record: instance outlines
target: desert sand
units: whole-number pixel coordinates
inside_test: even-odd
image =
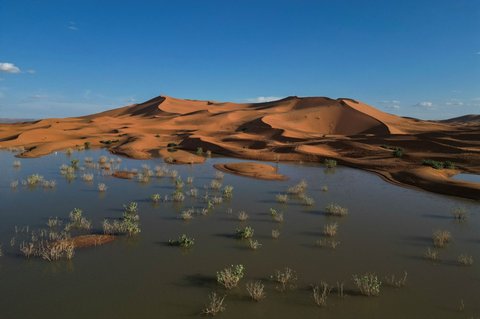
[[[91,234],[87,235],[81,235],[73,237],[71,239],[73,243],[75,248],[81,248],[102,245],[108,243],[114,240],[116,238],[115,237],[111,235],[94,234]]]
[[[166,96],[160,96],[143,103],[131,105],[91,115],[64,119],[46,119],[37,121],[11,124],[0,124],[0,148],[25,148],[18,156],[25,157],[36,157],[71,148],[83,148],[87,141],[93,148],[106,147],[110,152],[138,159],[161,157],[175,163],[203,163],[204,158],[195,154],[198,147],[224,156],[269,161],[303,161],[320,162],[327,158],[336,159],[340,164],[371,171],[394,183],[440,193],[475,199],[480,199],[480,184],[455,180],[450,177],[459,172],[480,174],[480,116],[466,116],[444,121],[428,121],[401,117],[386,113],[364,103],[348,98],[331,99],[324,97],[289,97],[277,101],[262,103],[226,103],[178,99]],[[422,165],[422,159],[448,160],[455,163],[456,170],[438,170]],[[404,155],[400,157],[393,156],[391,147],[402,147]],[[177,144],[173,152],[170,143]]]

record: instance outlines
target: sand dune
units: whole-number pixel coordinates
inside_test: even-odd
[[[0,148],[26,148],[19,156],[35,157],[70,148],[82,148],[87,141],[93,148],[106,147],[113,153],[141,159],[161,156],[177,163],[201,163],[205,159],[194,154],[198,147],[223,155],[249,159],[291,161],[322,161],[326,158],[334,158],[342,164],[364,169],[377,173],[389,181],[437,192],[478,199],[480,198],[480,185],[472,183],[463,184],[450,178],[451,172],[439,179],[438,172],[421,166],[422,159],[449,160],[456,163],[458,172],[480,173],[480,123],[478,115],[471,115],[444,121],[425,121],[388,114],[356,100],[343,98],[310,97],[300,98],[294,96],[266,103],[235,103],[208,101],[185,100],[164,96],[159,96],[148,101],[82,117],[59,119],[46,119],[27,123],[0,124]],[[400,158],[393,156],[392,150],[395,146],[404,149],[404,155]],[[175,153],[167,150],[169,143],[179,144]]]

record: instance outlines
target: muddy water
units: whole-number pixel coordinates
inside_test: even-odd
[[[229,264],[243,263],[246,269],[246,277],[237,289],[230,290],[225,300],[226,310],[220,317],[227,318],[476,318],[480,316],[478,297],[480,293],[480,203],[408,189],[388,184],[376,176],[362,171],[340,167],[326,172],[322,166],[279,164],[279,172],[290,177],[288,181],[263,181],[225,174],[223,184],[234,186],[234,197],[218,206],[208,216],[198,216],[188,222],[178,219],[179,212],[188,207],[203,207],[205,203],[188,197],[183,204],[163,203],[153,206],[149,199],[152,193],[171,194],[174,188],[170,178],[153,179],[147,184],[95,174],[95,182],[90,184],[78,179],[68,183],[60,174],[58,166],[71,160],[63,154],[52,155],[37,159],[20,159],[22,167],[14,170],[12,163],[15,159],[11,153],[0,152],[0,241],[3,245],[3,255],[0,259],[0,318],[187,318],[198,317],[211,291],[225,292],[215,282],[215,273]],[[9,244],[16,226],[44,227],[49,216],[68,217],[69,211],[76,207],[83,209],[85,215],[94,221],[94,230],[101,231],[101,221],[107,217],[121,217],[123,203],[138,201],[143,232],[133,238],[120,238],[111,244],[77,251],[73,260],[50,263],[39,259],[26,260]],[[399,289],[383,286],[379,297],[359,296],[352,281],[352,274],[373,272],[382,278],[389,274],[399,274],[408,271],[407,286]],[[203,165],[172,166],[184,178],[192,176],[200,194],[204,194],[203,185],[209,184],[215,173],[212,164],[233,159],[210,159]],[[307,193],[316,200],[313,207],[302,206],[298,200],[284,205],[275,202],[275,195],[302,179],[306,179],[309,185]],[[330,283],[344,282],[346,296],[341,298],[332,293],[325,308],[319,308],[313,302],[310,285],[322,281]],[[425,261],[423,254],[431,244],[431,235],[437,228],[451,231],[453,242],[440,251],[440,263]],[[286,266],[296,270],[298,277],[297,289],[280,293],[268,278],[275,270]],[[30,189],[20,185],[16,191],[10,188],[10,181],[23,179],[34,172],[57,181],[55,190]],[[337,239],[341,243],[335,250],[317,247],[314,242],[322,237],[323,224],[336,221],[339,225]],[[231,237],[239,225],[251,225],[255,230],[255,238],[264,245],[255,252],[247,248],[246,243]],[[245,281],[262,279],[266,286],[267,298],[259,303],[251,302],[245,292]],[[167,240],[176,238],[183,232],[195,238],[195,246],[188,251],[166,245]],[[340,219],[325,216],[324,207],[332,201],[349,208],[349,215]],[[469,211],[468,221],[457,224],[449,212],[460,205]],[[122,168],[140,168],[141,164],[160,165],[161,160],[141,161],[123,159]],[[471,267],[459,266],[455,260],[462,253],[472,255],[475,262]],[[284,212],[285,221],[281,224],[272,221],[268,210],[272,207]],[[97,157],[110,154],[99,151],[86,151],[74,154],[71,158]],[[244,209],[251,217],[241,224],[236,218],[236,213]],[[108,191],[102,195],[95,189],[98,182],[107,183]],[[281,233],[278,240],[271,239],[271,231],[277,227]],[[321,190],[323,185],[328,185],[328,193]],[[463,299],[464,311],[458,311]],[[235,214],[226,213],[230,207]]]

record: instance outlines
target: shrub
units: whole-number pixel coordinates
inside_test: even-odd
[[[201,147],[197,147],[196,154],[199,156],[203,156],[203,149]]]
[[[97,187],[99,192],[104,192],[106,191],[108,187],[107,188],[106,184],[102,183],[99,183]]]
[[[153,203],[158,203],[160,201],[161,197],[161,195],[157,193],[151,195],[151,199]]]
[[[305,195],[302,199],[302,204],[306,206],[313,206],[315,202],[313,198],[306,196]]]
[[[325,211],[327,215],[336,216],[342,217],[347,215],[348,213],[348,209],[341,206],[337,204],[333,203],[330,204],[325,207]]]
[[[210,188],[214,190],[218,190],[222,187],[222,183],[219,180],[215,179],[213,180],[212,180],[210,184]]]
[[[280,203],[287,203],[288,199],[288,195],[286,194],[277,194],[276,197],[276,201]]]
[[[88,150],[89,149],[91,148],[91,142],[85,142],[84,144],[84,148]]]
[[[91,174],[84,173],[82,176],[82,180],[88,182],[92,182],[94,178],[94,176],[95,175]]]
[[[438,252],[438,251],[429,247],[425,253],[424,256],[426,259],[433,261],[437,261],[439,259]]]
[[[253,282],[248,282],[246,285],[246,289],[250,297],[255,301],[260,301],[266,297],[266,295],[264,291],[264,284],[260,281],[257,281]]]
[[[313,298],[316,305],[320,307],[324,307],[327,306],[327,299],[332,289],[326,282],[321,282],[320,286],[314,286],[312,287],[313,291]]]
[[[191,220],[193,218],[193,214],[194,212],[193,208],[191,209],[190,209],[182,211],[181,216],[181,217],[184,221]]]
[[[248,245],[250,249],[255,250],[256,250],[262,246],[262,244],[258,242],[258,241],[251,238],[248,241]]]
[[[41,183],[44,179],[43,176],[42,176],[38,174],[33,174],[29,176],[28,176],[26,180],[26,184],[30,186],[34,186]]]
[[[224,178],[224,173],[219,171],[216,171],[215,174],[215,179],[220,180]]]
[[[408,274],[405,270],[403,276],[398,278],[393,274],[385,277],[385,283],[390,286],[397,288],[404,287],[406,284],[406,282]]]
[[[212,154],[213,153],[209,150],[206,151],[206,155],[209,159],[210,158]]]
[[[328,237],[333,237],[336,235],[338,228],[338,224],[336,223],[325,224],[323,231],[323,234]]]
[[[190,238],[185,234],[181,234],[183,235],[179,236],[178,240],[169,240],[169,245],[182,247],[183,248],[189,248],[193,246],[194,244],[194,238]]]
[[[362,275],[353,275],[353,279],[354,283],[363,295],[368,296],[377,296],[380,294],[380,290],[382,282],[381,282],[375,274],[370,273],[366,273]]]
[[[238,264],[240,265],[232,265],[222,270],[217,272],[217,282],[222,285],[227,289],[231,289],[237,286],[239,282],[244,276],[245,270],[243,264]]]
[[[240,239],[247,239],[252,238],[254,234],[254,230],[252,227],[248,226],[247,226],[243,228],[238,228],[236,231],[236,237]]]
[[[184,196],[183,192],[179,191],[181,190],[177,190],[173,193],[172,198],[172,200],[175,202],[183,202],[185,200],[185,196]]]
[[[464,266],[469,266],[473,265],[474,261],[472,256],[471,255],[461,254],[457,259],[458,263]]]
[[[83,216],[83,212],[80,208],[75,208],[69,213],[70,221],[65,227],[65,231],[69,231],[73,229],[80,229],[89,230],[91,227],[91,222],[84,217]]]
[[[399,148],[398,148],[394,150],[393,149],[392,155],[395,157],[400,158],[402,157],[404,153],[403,149]]]
[[[438,230],[436,231],[435,231],[432,237],[433,243],[435,247],[442,248],[446,246],[451,240],[451,235],[449,231],[443,230]]]
[[[455,165],[453,162],[449,161],[441,162],[443,161],[438,161],[430,159],[425,159],[422,161],[422,165],[427,166],[429,166],[435,169],[441,169],[445,168],[450,169],[455,169]]]
[[[202,312],[204,315],[215,316],[225,310],[224,300],[226,296],[225,295],[221,297],[219,296],[214,292],[212,292],[209,296],[209,301]]]
[[[335,168],[337,165],[337,161],[333,159],[325,159],[324,161],[324,165],[328,168]]]
[[[189,176],[189,178],[188,176],[186,181],[188,185],[193,184],[194,178]]]
[[[306,181],[304,179],[297,184],[288,188],[287,193],[291,194],[298,195],[305,192],[307,187],[308,186]]]
[[[336,249],[340,242],[335,240],[331,238],[323,238],[316,241],[316,245],[326,248]]]
[[[324,185],[323,187],[322,185],[321,191],[326,192],[328,191],[328,186]]]
[[[290,268],[286,267],[282,270],[275,270],[273,275],[271,277],[272,280],[279,284],[277,287],[280,291],[285,291],[286,289],[293,288],[295,287],[297,279],[296,272]]]
[[[461,207],[456,207],[451,213],[454,219],[460,222],[462,221],[466,221],[468,216],[467,211],[465,208]]]
[[[280,236],[280,231],[277,229],[272,229],[271,234],[272,238],[274,239],[278,239]]]
[[[18,180],[14,180],[16,181],[12,181],[10,184],[10,186],[12,189],[16,189],[17,188],[19,184]]]
[[[13,167],[17,168],[21,167],[21,162],[19,160],[15,160],[13,163]]]
[[[246,221],[248,218],[248,214],[244,211],[240,211],[238,214],[238,220],[241,221]]]
[[[233,195],[233,186],[229,185],[226,185],[223,190],[223,197],[227,198],[231,198]]]

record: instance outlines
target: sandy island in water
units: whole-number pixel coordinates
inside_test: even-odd
[[[277,169],[270,165],[260,163],[248,162],[240,162],[238,163],[216,164],[215,163],[214,167],[222,171],[229,173],[245,176],[268,180],[284,180],[288,178],[283,175],[277,173]]]
[[[131,105],[92,115],[60,119],[47,119],[31,122],[8,124],[0,124],[0,148],[25,148],[18,156],[25,157],[36,157],[71,148],[83,148],[86,142],[92,148],[106,147],[110,152],[138,159],[162,157],[172,163],[201,163],[205,158],[196,154],[197,148],[230,157],[270,161],[302,161],[321,162],[326,158],[336,159],[340,164],[375,172],[389,182],[423,189],[429,191],[475,199],[480,199],[480,184],[451,179],[452,175],[461,172],[480,174],[480,116],[470,115],[444,121],[429,121],[400,117],[383,112],[358,101],[344,98],[334,99],[323,97],[290,97],[273,102],[240,104],[178,99],[165,96],[160,96],[143,103]],[[436,169],[421,165],[424,159],[455,162],[456,169]],[[404,156],[398,157],[393,155],[393,148],[401,148]]]

